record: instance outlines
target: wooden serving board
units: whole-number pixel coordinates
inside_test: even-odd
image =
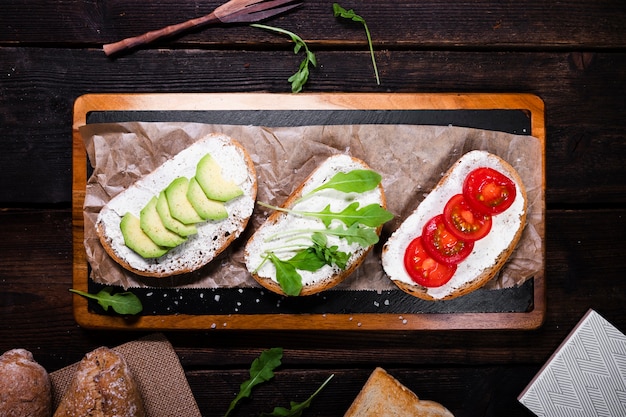
[[[83,291],[96,292],[102,287],[91,281],[84,243],[83,205],[88,175],[88,161],[79,127],[88,123],[136,121],[181,121],[224,124],[285,125],[285,120],[297,125],[318,124],[400,123],[463,126],[533,136],[541,141],[542,156],[541,160],[542,190],[545,190],[545,134],[543,101],[536,96],[527,94],[438,94],[334,93],[306,94],[234,93],[208,93],[204,94],[91,94],[80,97],[75,101],[73,127],[73,288]],[[285,298],[278,301],[284,305],[280,310],[269,305],[276,304],[275,295],[266,293],[259,304],[259,293],[252,289],[238,290],[238,296],[256,300],[257,306],[247,309],[224,301],[219,308],[204,308],[195,303],[193,290],[181,297],[191,301],[169,305],[162,305],[171,293],[179,294],[179,289],[135,289],[144,303],[144,313],[131,317],[123,317],[105,312],[94,302],[78,296],[74,298],[73,310],[77,323],[85,328],[166,330],[183,329],[367,330],[534,329],[540,327],[546,314],[544,269],[522,286],[503,290],[480,290],[462,298],[461,302],[429,302],[409,296],[399,290],[381,294],[354,291],[346,308],[346,295],[338,291],[326,291],[323,304],[306,296],[295,303]],[[213,289],[202,292],[199,297],[221,297],[227,302],[229,296]],[[395,309],[381,306],[380,296],[400,300]],[[476,307],[492,303],[502,305],[492,310]],[[545,219],[545,207],[541,207],[541,218]],[[545,269],[545,253],[541,253],[542,263]],[[160,291],[164,297],[151,297]]]

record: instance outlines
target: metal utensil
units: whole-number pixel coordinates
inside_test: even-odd
[[[160,38],[174,35],[194,27],[215,23],[232,23],[255,22],[277,15],[292,9],[301,5],[300,2],[292,0],[232,0],[215,9],[212,13],[177,24],[172,25],[134,37],[127,38],[117,42],[103,45],[103,49],[106,55],[111,55],[130,48],[149,43]]]

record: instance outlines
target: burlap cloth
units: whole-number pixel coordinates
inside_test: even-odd
[[[140,339],[112,348],[114,350],[124,356],[134,375],[143,399],[146,412],[148,417],[168,417],[175,416],[196,417],[201,415],[177,355],[168,340],[161,334],[152,334]],[[53,390],[53,402],[55,410],[58,406],[75,373],[78,362],[50,374]]]

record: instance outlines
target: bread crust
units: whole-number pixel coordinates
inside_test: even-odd
[[[315,283],[304,285],[299,296],[306,296],[315,294],[329,289],[337,285],[347,278],[354,270],[360,266],[373,247],[361,248],[354,253],[345,269],[333,268],[334,273],[316,281]],[[283,208],[291,208],[303,194],[303,190],[317,172],[323,165],[332,158],[331,156],[306,177],[307,178],[299,184],[280,207]],[[271,225],[276,224],[284,220],[289,214],[279,211],[274,211],[268,217],[264,223],[248,241],[245,250],[245,257],[248,258],[249,254],[248,248],[259,236],[262,228]],[[251,276],[261,285],[271,291],[280,295],[286,295],[278,284],[273,278],[262,276],[250,269]],[[361,169],[370,169],[366,163],[358,158],[346,155],[335,155],[334,157],[338,157],[342,156],[349,157],[352,162],[360,166]],[[376,188],[380,194],[380,198],[379,202],[382,208],[386,209],[387,205],[383,187],[380,183]],[[376,228],[376,232],[379,236],[383,226]]]
[[[130,260],[128,253],[123,253],[115,248],[119,243],[120,236],[116,232],[115,237],[107,230],[110,226],[119,228],[119,222],[115,225],[110,224],[99,217],[96,223],[96,233],[106,253],[117,263],[127,270],[141,276],[157,278],[162,278],[189,273],[201,268],[207,264],[229,247],[232,242],[239,237],[248,224],[253,209],[258,187],[255,167],[252,159],[244,147],[237,141],[223,134],[213,134],[191,145],[190,148],[202,141],[219,140],[227,140],[227,146],[231,146],[238,150],[238,154],[243,158],[247,171],[247,181],[251,182],[250,188],[245,195],[239,198],[245,198],[250,200],[250,210],[245,216],[238,216],[230,214],[228,218],[220,221],[231,224],[230,230],[223,230],[218,228],[219,234],[203,237],[206,242],[206,247],[212,250],[197,251],[193,259],[188,259],[190,255],[186,252],[187,242],[173,249],[161,258],[139,262]],[[201,239],[199,235],[189,236],[188,240]],[[140,255],[131,254],[132,258]],[[161,167],[156,169],[152,174],[158,171]],[[101,211],[107,208],[106,204]],[[172,176],[172,180],[176,177]]]
[[[395,417],[413,416],[418,417],[454,417],[450,411],[438,402],[420,399],[417,395],[386,372],[383,368],[377,367],[372,373],[344,416],[345,417],[378,417],[382,416]]]
[[[522,209],[519,215],[518,225],[508,244],[498,255],[494,257],[490,265],[481,272],[466,280],[463,285],[456,287],[445,296],[441,297],[435,297],[428,293],[429,289],[414,282],[409,283],[400,279],[389,272],[386,266],[386,258],[389,254],[391,244],[400,232],[402,225],[392,235],[382,248],[383,265],[391,280],[402,290],[416,297],[426,300],[433,301],[453,299],[470,293],[482,287],[497,275],[515,249],[522,235],[526,223],[527,211],[527,194],[521,178],[515,169],[503,159],[496,155],[482,151],[472,151],[471,153],[479,155],[483,161],[494,161],[516,185],[518,195],[515,198],[522,201]],[[459,159],[446,173],[429,194],[438,193],[440,189],[452,181],[458,181],[452,175],[459,175],[455,170],[469,153]],[[418,212],[418,206],[409,217]],[[492,228],[490,234],[499,232]],[[471,262],[470,257],[462,262]],[[462,187],[462,182],[458,187],[459,193]],[[439,213],[432,212],[431,217]],[[474,168],[485,165],[477,164]],[[442,205],[439,212],[444,211]]]
[[[7,417],[20,417],[24,416],[41,417],[50,417],[52,410],[51,383],[47,371],[35,361],[31,352],[25,349],[12,349],[0,355],[0,416]]]
[[[84,416],[101,417],[145,417],[145,411],[142,398],[133,375],[122,355],[106,347],[100,347],[85,355],[79,364],[75,374],[53,417],[80,417]]]

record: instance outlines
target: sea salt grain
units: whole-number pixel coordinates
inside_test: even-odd
[[[221,301],[220,300],[220,296],[221,295],[217,294],[214,296],[214,300],[217,302]]]

